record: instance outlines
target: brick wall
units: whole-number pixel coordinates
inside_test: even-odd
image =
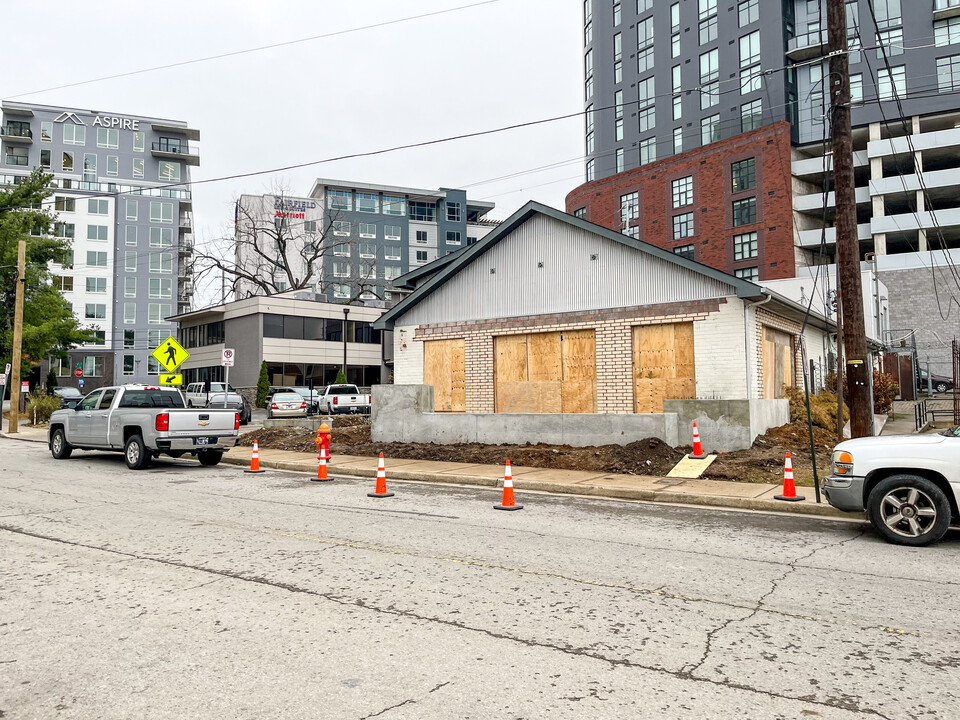
[[[639,226],[639,239],[666,249],[694,244],[695,260],[732,274],[736,269],[758,266],[760,280],[795,277],[796,262],[793,221],[790,128],[789,123],[778,123],[597,181],[581,185],[566,197],[566,211],[571,214],[584,207],[587,221],[621,232],[620,196],[638,191],[640,200],[639,218],[631,224]],[[756,189],[733,194],[730,164],[751,157],[756,158]],[[733,228],[732,201],[752,196],[757,197],[757,223]],[[733,235],[751,231],[758,232],[758,258],[742,261],[734,261]],[[694,183],[694,205],[675,210],[672,205],[671,184],[674,179],[691,175]],[[694,216],[694,237],[673,240],[672,216],[693,210]]]
[[[738,375],[737,369],[730,372],[715,365],[718,359],[723,363],[736,356],[735,348],[727,355],[726,343],[743,348],[743,327],[741,321],[738,334],[730,338],[731,327],[727,299],[719,299],[616,309],[428,325],[417,327],[397,326],[395,336],[395,376],[397,384],[418,384],[423,382],[423,341],[438,339],[464,338],[466,365],[466,413],[491,413],[495,411],[494,370],[494,340],[495,336],[594,328],[596,335],[597,392],[597,413],[633,414],[633,326],[693,321],[698,382],[698,396],[742,398],[744,385],[727,380]],[[701,388],[701,371],[708,387]],[[733,308],[743,307],[739,301],[733,301]],[[715,387],[721,376],[725,380]]]

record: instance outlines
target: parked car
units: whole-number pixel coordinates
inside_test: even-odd
[[[132,469],[144,469],[152,458],[163,454],[178,458],[188,453],[196,456],[201,464],[211,466],[219,463],[224,452],[236,445],[240,421],[239,413],[233,410],[206,409],[202,410],[186,409],[180,392],[174,388],[155,387],[131,384],[101,388],[90,393],[73,409],[59,409],[51,415],[48,434],[48,446],[55,459],[69,459],[74,449],[123,451],[126,465]]]
[[[276,392],[268,403],[267,408],[267,418],[304,417],[307,415],[307,403],[299,393],[293,392]]]
[[[904,545],[921,546],[935,542],[943,536],[951,523],[960,519],[960,426],[935,434],[857,438],[837,444],[832,459],[832,472],[823,482],[823,491],[829,503],[843,511],[859,512],[866,510],[869,520],[881,535],[890,542]]]
[[[312,390],[308,387],[297,386],[291,389],[302,396],[307,403],[308,414],[316,414],[320,408],[320,403],[324,390],[323,386],[316,387]]]
[[[240,414],[240,425],[248,425],[252,418],[252,409],[249,403],[243,396],[236,392],[229,392],[227,393],[220,392],[216,393],[212,393],[208,396],[206,408],[215,409],[230,409],[234,410]]]
[[[271,386],[269,389],[265,399],[265,404],[268,409],[274,395],[278,393],[290,393],[297,392],[293,386]]]
[[[84,396],[77,388],[69,387],[58,387],[53,388],[53,394],[61,399],[61,407],[72,409],[82,400]]]
[[[186,404],[188,408],[197,407],[207,407],[209,395],[215,393],[222,393],[225,391],[232,393],[236,392],[232,386],[226,386],[221,382],[195,382],[187,385],[185,393],[186,399]]]
[[[928,385],[928,375],[925,369],[919,368],[917,376],[917,386],[919,391],[926,392],[931,384],[934,391],[940,393],[944,393],[954,389],[953,378],[931,373],[929,377],[932,382]]]
[[[361,394],[356,385],[342,384],[334,384],[328,386],[320,400],[321,411],[329,414],[346,413],[370,413],[372,401],[371,395]]]

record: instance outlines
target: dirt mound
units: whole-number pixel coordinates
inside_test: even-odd
[[[343,428],[336,426],[332,429],[331,453],[374,457],[380,452],[392,458],[499,465],[509,458],[513,465],[642,475],[663,475],[669,471],[684,454],[655,438],[640,440],[625,446],[614,445],[580,448],[563,445],[488,445],[473,443],[444,445],[425,443],[373,443],[370,439],[370,428],[367,424]],[[316,452],[315,433],[301,429],[273,428],[250,432],[240,437],[239,444],[249,446],[257,439],[260,447],[303,452]]]
[[[380,452],[391,458],[499,465],[509,458],[513,465],[610,473],[661,476],[669,472],[690,448],[673,448],[656,438],[643,439],[624,446],[612,445],[585,447],[540,444],[512,445],[488,445],[473,443],[444,445],[425,443],[373,443],[370,438],[369,418],[361,417],[337,417],[332,432],[331,454],[335,457],[339,454],[375,457]],[[752,448],[720,455],[704,474],[704,478],[777,484],[782,481],[785,452],[791,451],[797,484],[811,485],[813,476],[807,424],[797,422],[773,429],[758,437]],[[257,439],[261,447],[300,452],[316,453],[315,434],[309,430],[290,428],[272,428],[250,432],[240,437],[239,444],[249,446]],[[818,466],[821,476],[829,472],[830,455],[835,441],[834,433],[814,427]]]

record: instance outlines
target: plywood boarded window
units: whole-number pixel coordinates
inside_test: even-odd
[[[795,385],[795,358],[793,338],[790,334],[767,326],[763,326],[763,371],[764,399],[775,399],[785,397],[784,387]]]
[[[664,399],[692,399],[696,397],[693,322],[633,327],[634,408],[636,413],[662,413]]]
[[[596,413],[596,343],[593,329],[522,335],[500,336],[494,339],[495,361],[496,413]]]
[[[424,341],[424,384],[434,386],[435,412],[465,412],[465,343],[464,339]]]

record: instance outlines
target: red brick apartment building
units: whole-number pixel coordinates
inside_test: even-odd
[[[583,184],[566,195],[566,212],[594,223],[612,229],[747,280],[768,280],[795,277],[796,261],[792,201],[791,134],[788,122],[779,122],[599,180]]]

